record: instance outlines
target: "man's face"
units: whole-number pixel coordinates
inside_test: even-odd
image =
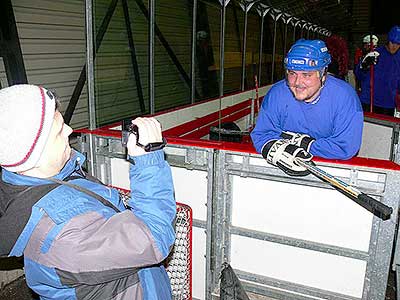
[[[298,100],[302,101],[309,102],[313,101],[316,97],[321,87],[321,82],[320,78],[319,71],[299,71],[287,70],[287,77],[288,85],[294,96]]]
[[[400,48],[400,44],[393,43],[389,41],[388,46],[388,50],[391,54],[395,54]]]
[[[366,51],[370,51],[371,49],[370,43],[363,43],[363,47],[365,50]]]
[[[72,132],[72,128],[65,124],[61,113],[57,110],[54,115],[54,119],[50,133],[45,147],[37,166],[43,174],[47,175],[46,177],[54,176],[59,173],[69,159],[71,154],[71,148],[69,144],[69,136]]]

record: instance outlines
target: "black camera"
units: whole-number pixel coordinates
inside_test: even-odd
[[[131,119],[127,120],[123,120],[122,125],[122,129],[121,142],[123,147],[126,147],[128,142],[129,137],[130,133],[136,135],[136,145],[148,152],[159,150],[164,148],[166,144],[166,139],[164,138],[163,137],[162,142],[149,143],[145,145],[141,144],[139,141],[139,129],[137,125],[133,124],[132,125]]]

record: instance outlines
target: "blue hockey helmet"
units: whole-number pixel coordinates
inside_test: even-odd
[[[398,44],[400,44],[400,26],[397,25],[392,27],[388,34],[388,40],[393,43]]]
[[[287,70],[304,71],[318,70],[322,70],[328,66],[331,61],[331,57],[329,53],[326,45],[323,41],[319,40],[313,40],[299,39],[290,49],[285,59],[285,67]]]

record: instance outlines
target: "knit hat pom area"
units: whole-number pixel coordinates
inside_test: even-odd
[[[53,123],[55,112],[55,97],[53,94],[42,87],[33,85],[22,84],[5,88],[0,90],[0,164],[3,168],[13,172],[25,171],[35,167],[40,158],[45,146]]]

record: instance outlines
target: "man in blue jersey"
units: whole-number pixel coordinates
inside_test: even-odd
[[[130,166],[129,172],[131,196],[126,203],[117,190],[101,183],[81,170],[86,157],[70,148],[68,138],[72,130],[64,121],[58,108],[59,104],[56,95],[43,87],[32,85],[16,85],[0,90],[0,164],[2,168],[0,184],[0,255],[24,256],[24,268],[27,285],[43,299],[144,300],[171,300],[172,296],[169,279],[162,262],[168,255],[174,243],[175,237],[173,225],[176,213],[176,206],[170,167],[164,158],[160,125],[154,118],[137,118],[132,123],[139,129],[128,137],[127,149]]]
[[[388,41],[386,45],[377,48],[376,50],[369,53],[360,61],[355,70],[356,77],[361,83],[361,91],[360,98],[364,111],[370,111],[371,93],[371,73],[370,66],[374,64],[373,73],[373,83],[372,87],[373,91],[373,112],[386,115],[393,116],[396,106],[396,98],[399,93],[400,89],[400,26],[393,26],[388,34]]]
[[[296,159],[310,161],[314,155],[331,159],[349,159],[357,153],[361,144],[363,121],[363,112],[357,95],[354,89],[344,81],[327,74],[327,67],[332,59],[324,42],[320,40],[310,40],[300,39],[290,49],[285,59],[286,79],[280,81],[273,85],[264,98],[255,128],[250,134],[257,151],[270,163],[277,166],[290,175],[301,176],[309,174],[307,170],[296,163]]]

